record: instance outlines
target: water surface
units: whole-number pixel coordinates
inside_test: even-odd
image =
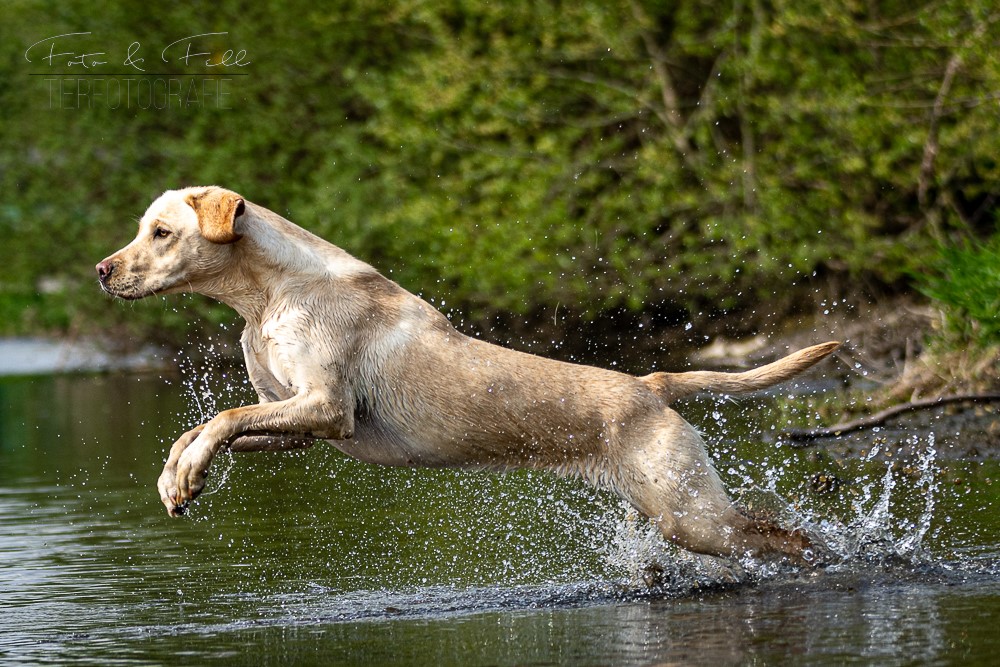
[[[933,431],[905,433],[913,456],[901,465],[886,460],[885,434],[872,436],[873,448],[848,457],[777,446],[758,435],[775,425],[765,401],[726,405],[704,400],[684,407],[684,414],[704,428],[724,479],[748,502],[770,506],[791,521],[808,522],[847,560],[813,572],[745,564],[730,567],[667,549],[613,497],[577,482],[535,473],[494,474],[380,468],[357,463],[326,447],[300,452],[227,455],[217,462],[209,489],[185,520],[168,518],[154,486],[168,446],[179,433],[217,410],[251,400],[239,371],[189,369],[184,380],[117,375],[22,378],[0,380],[0,663],[205,664],[359,664],[393,662],[400,664],[737,664],[759,661],[769,664],[993,664],[1000,638],[1000,525],[995,510],[1000,468],[993,457],[949,461]],[[642,566],[655,557],[665,569],[665,582],[651,590],[640,582]],[[817,474],[834,473],[840,483],[828,494],[817,491]]]

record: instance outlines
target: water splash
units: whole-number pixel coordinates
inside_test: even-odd
[[[926,447],[920,448],[920,438],[915,435],[910,437],[910,443],[919,453],[914,467],[919,476],[910,490],[915,502],[922,504],[917,519],[907,519],[906,498],[897,492],[897,472],[893,463],[886,463],[883,475],[864,482],[859,498],[852,503],[853,518],[845,525],[828,520],[820,524],[822,534],[835,553],[844,561],[885,562],[892,561],[914,565],[926,562],[929,558],[923,543],[931,527],[939,491],[937,453],[934,434],[928,433]],[[880,452],[880,445],[875,445],[863,460],[867,463],[875,461]]]
[[[213,336],[208,336],[205,340],[194,342],[188,352],[180,353],[174,360],[181,376],[180,385],[187,399],[188,409],[181,421],[185,429],[193,428],[210,420],[227,407],[223,403],[239,404],[249,393],[249,381],[241,366],[234,365],[230,358],[232,351],[227,343],[216,341]],[[206,497],[217,493],[227,485],[230,475],[236,467],[235,457],[226,449],[218,455],[213,462],[207,485],[201,496]]]
[[[597,546],[610,570],[619,572],[627,586],[635,586],[653,583],[652,579],[664,571],[664,564],[676,563],[674,550],[670,550],[655,526],[627,503],[622,501],[623,517],[611,523],[611,540],[604,546]]]
[[[743,483],[737,494],[739,504],[770,515],[784,528],[803,530],[816,541],[818,561],[832,567],[849,569],[873,564],[911,568],[934,562],[934,558],[924,544],[931,531],[941,490],[940,473],[934,434],[910,436],[909,443],[917,454],[916,460],[906,467],[890,461],[879,467],[880,446],[876,445],[860,460],[860,467],[875,470],[860,475],[854,484],[858,494],[839,515],[826,507],[816,507],[806,498],[790,502],[779,490],[786,477],[796,474],[790,458],[783,458],[778,465],[769,463],[754,472],[729,466],[728,473],[741,475]],[[731,563],[691,554],[666,543],[653,525],[623,503],[603,553],[609,570],[618,574],[626,586],[655,585],[659,588],[674,591],[769,578],[788,570],[788,566],[746,559]]]
[[[917,485],[922,491],[925,502],[922,512],[918,520],[909,533],[896,543],[897,552],[900,556],[913,559],[920,555],[923,548],[923,542],[930,529],[936,507],[939,490],[937,478],[939,468],[936,462],[937,452],[934,445],[935,439],[932,431],[928,436],[928,446],[923,450],[919,463],[920,476]]]
[[[603,545],[595,545],[595,549],[602,554],[607,572],[617,583],[621,592],[634,594],[643,591],[654,591],[659,595],[681,595],[696,590],[737,583],[747,578],[747,573],[742,565],[686,551],[666,542],[653,522],[643,517],[625,501],[621,501],[619,514],[609,514],[604,526],[610,539]]]
[[[194,344],[191,352],[178,355],[174,360],[181,374],[181,385],[188,398],[189,409],[185,420],[190,427],[208,421],[223,409],[222,401],[237,403],[249,393],[249,382],[243,367],[235,364],[227,357],[231,352],[226,344],[217,342],[211,336],[207,340]]]

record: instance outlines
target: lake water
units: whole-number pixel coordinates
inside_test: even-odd
[[[216,463],[208,490],[185,519],[169,519],[154,489],[166,450],[178,434],[214,411],[251,400],[240,371],[190,368],[181,379],[121,375],[0,378],[0,664],[408,664],[419,665],[556,664],[995,664],[1000,650],[1000,525],[996,512],[1000,470],[994,455],[953,461],[935,429],[867,435],[875,446],[843,456],[777,446],[761,437],[776,425],[766,400],[724,405],[705,400],[684,406],[682,413],[705,430],[723,477],[747,502],[767,504],[822,533],[844,561],[812,572],[748,564],[731,568],[667,549],[614,498],[577,482],[537,473],[492,474],[378,468],[351,461],[327,446],[297,453],[225,455]],[[665,581],[652,589],[641,583],[642,567],[655,558],[665,570]],[[892,437],[907,440],[912,456],[894,464]],[[818,474],[838,480],[826,494]]]

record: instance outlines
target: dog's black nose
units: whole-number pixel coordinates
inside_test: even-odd
[[[107,259],[96,265],[96,270],[100,280],[103,284],[109,279],[113,271],[113,264]]]

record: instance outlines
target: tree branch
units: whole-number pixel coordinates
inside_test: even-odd
[[[829,427],[810,430],[800,430],[796,429],[785,431],[782,435],[799,444],[792,445],[799,448],[814,445],[814,440],[821,438],[838,436],[883,424],[891,418],[904,413],[956,403],[981,403],[1000,402],[1000,393],[954,395],[913,401],[886,409],[872,415],[854,420],[845,422]]]
[[[664,121],[671,141],[679,154],[689,167],[694,167],[692,148],[686,130],[686,124],[681,114],[679,98],[667,65],[666,55],[648,28],[650,20],[636,0],[631,0],[630,5],[633,15],[639,26],[639,34],[649,55],[654,72],[659,82],[663,112],[660,116]]]
[[[918,201],[922,209],[926,209],[927,203],[927,195],[933,175],[935,159],[939,149],[939,130],[940,120],[945,112],[945,104],[957,74],[963,63],[963,58],[960,51],[956,50],[948,60],[932,109],[927,139],[925,143],[918,180]],[[979,39],[985,32],[990,21],[986,20],[979,23],[965,44],[967,46]]]
[[[929,184],[933,174],[934,161],[939,150],[938,133],[940,119],[943,114],[945,101],[952,86],[955,77],[962,63],[962,56],[955,52],[948,62],[931,111],[931,116],[927,139],[925,143],[918,180],[918,201],[922,209],[926,207]]]

